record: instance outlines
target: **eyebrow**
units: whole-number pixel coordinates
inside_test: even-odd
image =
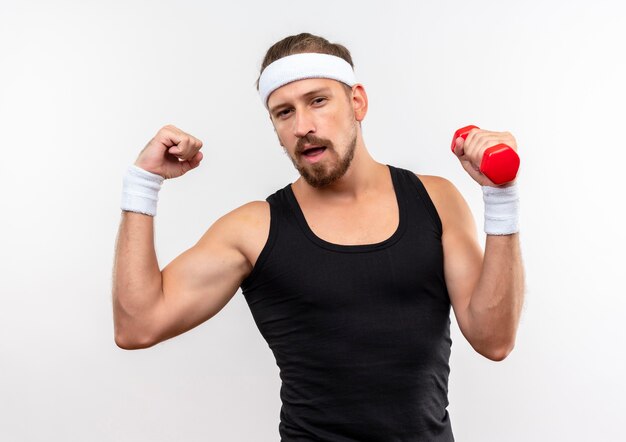
[[[300,97],[306,99],[312,96],[319,95],[331,95],[331,89],[327,87],[322,87],[324,88],[320,88],[307,92]],[[270,108],[270,113],[273,114],[277,111],[284,107],[288,106],[288,103],[284,102],[276,105]]]

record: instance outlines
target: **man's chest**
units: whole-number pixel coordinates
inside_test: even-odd
[[[324,207],[306,206],[302,208],[306,222],[313,233],[318,237],[330,243],[344,245],[358,245],[379,243],[391,237],[397,229],[399,224],[399,211],[395,197],[379,199],[366,204],[354,205],[343,207]]]

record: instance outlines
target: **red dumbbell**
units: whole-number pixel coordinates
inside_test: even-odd
[[[503,184],[514,180],[519,169],[520,159],[517,153],[510,146],[501,143],[486,149],[483,155],[480,166],[480,171],[495,184]],[[453,138],[451,148],[454,153],[456,139],[461,136],[465,141],[469,133],[472,129],[480,129],[476,126],[470,125],[456,131]]]

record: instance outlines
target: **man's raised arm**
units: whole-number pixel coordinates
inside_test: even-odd
[[[467,204],[456,188],[449,181],[435,177],[422,177],[441,218],[443,230],[442,241],[444,252],[445,277],[451,302],[461,331],[476,351],[489,359],[498,361],[504,359],[513,349],[522,309],[524,294],[524,272],[520,248],[518,228],[518,191],[515,181],[498,186],[482,173],[479,166],[486,150],[490,147],[502,143],[517,151],[515,138],[509,132],[491,132],[474,128],[466,139],[456,137],[454,152],[469,175],[482,187],[485,204],[485,231],[487,235],[484,255],[478,244],[474,220]]]
[[[202,158],[200,141],[172,126],[166,126],[148,143],[126,175],[122,200],[122,218],[116,243],[112,290],[115,334],[115,341],[120,348],[131,349],[146,348],[184,332],[207,320],[220,311],[236,292],[241,282],[251,270],[269,228],[269,208],[266,202],[252,202],[233,211],[216,221],[195,245],[176,258],[161,271],[157,259],[154,244],[154,230],[153,217],[156,213],[157,194],[163,179],[177,177],[198,166]],[[243,232],[248,232],[245,244]]]

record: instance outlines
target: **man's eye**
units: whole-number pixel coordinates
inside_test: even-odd
[[[277,114],[278,117],[282,118],[288,115],[291,111],[291,109],[286,109],[279,111]]]
[[[320,104],[326,101],[326,98],[324,97],[318,97],[313,100],[313,104]]]

